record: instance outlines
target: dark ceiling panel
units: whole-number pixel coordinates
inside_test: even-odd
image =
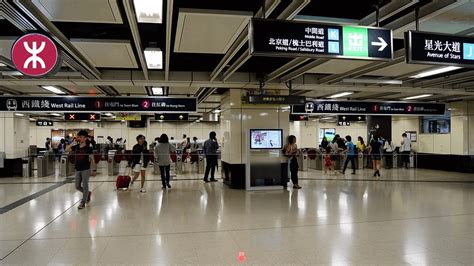
[[[360,20],[375,11],[373,5],[380,0],[360,0],[354,1],[340,0],[338,1],[334,0],[330,1],[312,0],[298,15],[315,16],[330,17]],[[382,6],[390,2],[390,0],[383,0],[381,6]]]

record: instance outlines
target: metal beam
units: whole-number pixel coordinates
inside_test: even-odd
[[[214,81],[227,65],[238,52],[248,41],[248,27],[246,27],[239,35],[238,37],[231,46],[216,67],[212,72],[210,76],[210,81]],[[281,0],[265,0],[265,18],[268,18],[275,8],[280,4]],[[263,10],[261,7],[254,17],[262,17]]]
[[[129,24],[133,38],[133,39],[138,57],[145,79],[149,80],[148,70],[147,66],[142,49],[141,41],[137,21],[135,15],[134,8],[132,4],[131,0],[123,0],[123,3],[126,13]]]
[[[281,82],[286,82],[290,80],[294,79],[302,75],[308,71],[324,63],[329,61],[329,59],[317,59],[303,66],[298,68],[292,72],[288,74],[287,74],[281,78]]]
[[[170,65],[171,45],[172,32],[173,16],[173,7],[174,1],[172,0],[168,0],[167,3],[167,11],[166,32],[166,46],[165,67],[165,80],[169,80]]]
[[[100,78],[101,73],[93,66],[93,64],[74,47],[67,37],[65,37],[62,33],[31,1],[27,0],[13,0],[13,2],[24,14],[28,16],[26,19],[37,25],[40,29],[44,31],[49,33],[50,37],[54,39],[68,55],[69,55],[83,67],[87,72],[82,74],[91,78]]]

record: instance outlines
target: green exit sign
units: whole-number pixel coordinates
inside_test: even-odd
[[[353,27],[345,26],[343,28],[343,56],[360,57],[368,57],[369,52],[368,37],[368,28]]]

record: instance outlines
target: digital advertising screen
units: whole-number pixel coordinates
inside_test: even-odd
[[[282,149],[283,145],[283,131],[280,129],[251,129],[250,132],[251,141],[250,146],[251,149]]]

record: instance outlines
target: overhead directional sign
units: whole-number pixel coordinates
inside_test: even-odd
[[[162,121],[188,121],[189,119],[189,114],[185,113],[181,114],[155,114],[155,120]]]
[[[100,121],[101,119],[101,114],[95,113],[65,113],[65,120],[68,121],[85,121],[83,120],[92,121]]]
[[[45,120],[37,120],[36,123],[36,125],[40,127],[47,126],[54,126],[54,122],[53,121]]]
[[[149,97],[145,98],[131,97],[58,97],[45,97],[11,96],[0,96],[0,112],[5,111],[43,112],[80,112],[84,113],[97,112],[123,112],[144,113],[148,112],[173,113],[184,113],[197,112],[197,103],[196,98]]]
[[[431,103],[421,103],[399,102],[375,102],[353,101],[309,101],[304,105],[293,105],[292,114],[354,114],[385,115],[444,115],[445,111],[445,104]]]
[[[474,67],[474,37],[423,32],[410,31],[405,33],[406,51],[406,55],[407,63],[433,64],[455,66]]]
[[[304,104],[306,100],[306,97],[304,96],[272,95],[248,95],[246,99],[246,103],[253,104],[286,104],[290,105],[297,104]]]
[[[391,60],[393,56],[392,31],[388,29],[366,27],[350,26],[292,21],[280,20],[272,20],[252,19],[250,25],[250,50],[253,55],[294,57],[320,57],[361,59],[380,60]]]

